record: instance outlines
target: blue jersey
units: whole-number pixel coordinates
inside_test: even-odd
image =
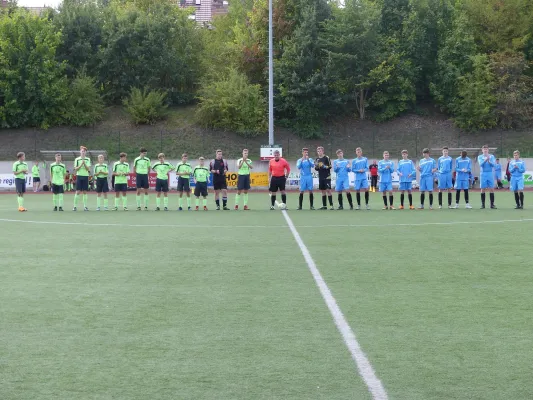
[[[297,160],[297,167],[300,171],[300,176],[312,176],[312,170],[314,167],[314,161],[315,160],[311,159],[306,160],[302,158]]]
[[[435,160],[431,158],[424,158],[419,161],[419,164],[421,176],[422,177],[433,177],[434,174],[433,169],[436,169],[437,165]]]
[[[415,166],[412,160],[405,160],[401,159],[398,164],[397,170],[398,174],[402,174],[400,176],[400,182],[406,183],[410,183],[414,180],[416,179],[416,171]]]
[[[350,172],[349,164],[349,160],[345,159],[335,159],[333,163],[333,167],[334,171],[337,175],[337,179],[341,179],[348,178],[348,172]]]
[[[456,180],[461,181],[467,181],[470,179],[472,166],[471,159],[468,157],[464,158],[460,157],[458,157],[455,164],[456,168]]]
[[[442,156],[438,159],[437,166],[438,170],[440,174],[447,174],[452,172],[453,166],[453,161],[451,157],[449,156]]]
[[[501,179],[502,171],[502,165],[498,163],[497,162],[494,168],[495,176],[497,180],[499,180]]]
[[[480,170],[482,174],[492,174],[494,169],[494,167],[496,164],[494,155],[489,154],[487,158],[482,154],[478,156],[478,162],[480,166]]]
[[[515,178],[521,178],[525,172],[526,171],[526,167],[524,161],[520,160],[514,160],[514,159],[510,161],[509,166],[509,171],[512,177]],[[517,166],[517,168],[514,167]]]
[[[367,179],[367,173],[369,169],[368,159],[366,157],[362,157],[360,158],[356,158],[352,161],[352,165],[351,169],[355,174],[355,180],[362,180]],[[359,171],[363,170],[363,172]]]
[[[390,160],[381,160],[378,164],[378,171],[380,174],[380,182],[383,183],[388,183],[392,182],[392,173],[394,170],[394,162]]]

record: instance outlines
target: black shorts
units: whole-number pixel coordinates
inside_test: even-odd
[[[96,192],[99,193],[105,193],[109,192],[108,178],[97,178],[96,183]]]
[[[331,179],[327,178],[325,179],[319,179],[319,190],[323,190],[321,191],[327,190],[331,190]]]
[[[24,179],[19,178],[15,178],[15,182],[16,192],[19,193],[25,193],[26,191],[26,180]]]
[[[145,189],[149,189],[149,181],[148,174],[136,174],[136,188],[138,189],[140,188]]]
[[[182,192],[190,192],[190,180],[189,178],[185,178],[180,176],[179,178],[178,176],[177,191]]]
[[[33,182],[36,183],[40,182],[40,177],[33,177]]]
[[[126,192],[127,190],[127,183],[115,183],[114,188],[115,192]]]
[[[378,176],[371,176],[371,186],[376,187],[377,187]]]
[[[237,188],[239,190],[249,190],[251,186],[250,185],[250,176],[249,174],[247,175],[238,175]]]
[[[64,192],[64,185],[60,185],[52,184],[51,187],[52,185],[51,189],[53,194],[63,194]]]
[[[194,191],[194,196],[198,197],[202,196],[203,197],[207,197],[208,193],[208,189],[207,182],[197,182]]]
[[[89,188],[89,184],[88,186],[89,180],[88,176],[77,176],[76,181],[76,190],[79,191],[87,191]]]
[[[225,173],[224,175],[214,174],[213,177],[213,182],[214,190],[218,190],[227,189],[227,183]]]
[[[283,191],[285,191],[286,181],[286,177],[276,177],[272,176],[271,178],[269,190],[271,192],[277,192],[278,190]]]
[[[169,183],[168,179],[161,179],[157,178],[156,181],[156,192],[162,192],[167,193],[169,190]]]

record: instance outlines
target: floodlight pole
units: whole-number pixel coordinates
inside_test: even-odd
[[[273,23],[273,0],[269,0],[269,113],[269,127],[268,125],[269,133],[269,145],[274,145],[274,106],[273,83]]]

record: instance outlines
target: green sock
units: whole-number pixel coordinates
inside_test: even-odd
[[[63,200],[64,196],[61,192],[58,196],[59,198],[59,207],[63,207]]]
[[[203,201],[203,206],[206,207],[207,205],[207,198],[204,198]]]
[[[237,205],[239,205],[240,196],[241,195],[237,194],[235,196],[235,205],[239,206]]]
[[[140,195],[136,195],[136,204],[139,209],[141,206],[141,197]]]
[[[101,201],[101,197],[97,196],[97,208],[100,208]]]
[[[244,202],[245,207],[248,203],[248,195],[246,192],[243,197],[244,201]]]
[[[88,207],[87,206],[88,195],[87,194],[83,194],[83,203],[84,207]]]
[[[187,205],[190,209],[191,205],[191,198],[189,197],[187,197]]]
[[[127,202],[127,196],[124,196],[123,194],[122,199],[123,207],[125,207],[126,208],[128,203]]]
[[[58,202],[57,195],[55,194],[53,194],[53,203],[56,208],[58,206]]]
[[[115,197],[114,204],[115,208],[118,208],[119,202],[119,198],[117,197]]]
[[[103,203],[105,208],[109,207],[108,206],[108,199],[106,198],[105,197]]]
[[[17,195],[17,201],[19,209],[21,206],[21,200],[20,202],[21,197]]]
[[[168,205],[168,197],[164,197],[164,207],[166,207],[167,209]]]
[[[149,197],[146,193],[144,196],[144,202],[145,208],[148,208],[149,202]]]
[[[160,197],[156,197],[156,207],[158,207],[159,209],[160,205]]]
[[[74,207],[77,207],[79,196],[77,193],[74,196]]]
[[[197,207],[199,206],[199,198],[196,198],[195,201],[196,208]]]
[[[183,205],[183,200],[181,196],[179,199],[179,207],[182,207]]]
[[[20,197],[20,201],[21,207],[24,207],[24,197]]]

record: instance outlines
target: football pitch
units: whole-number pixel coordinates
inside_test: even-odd
[[[285,399],[533,399],[533,260],[531,254],[533,211],[530,192],[526,192],[526,210],[515,210],[512,193],[496,192],[497,210],[479,210],[479,193],[471,193],[472,210],[459,210],[382,211],[381,195],[371,193],[372,211],[296,211],[297,194],[289,194],[289,212],[270,211],[267,193],[250,194],[251,211],[214,211],[213,195],[209,197],[210,212],[177,212],[176,193],[171,194],[170,212],[154,212],[155,196],[151,194],[151,211],[134,211],[135,196],[129,195],[130,211],[95,212],[96,194],[89,194],[89,212],[72,212],[72,195],[65,195],[65,212],[53,212],[52,195],[26,194],[27,213],[18,213],[15,195],[0,194],[0,399],[62,400],[81,399]],[[366,366],[357,365],[346,339],[343,321],[352,329]],[[343,314],[332,312],[324,300],[333,301]],[[385,391],[379,394],[368,389],[377,382]],[[317,284],[312,271],[315,265],[323,280]]]

